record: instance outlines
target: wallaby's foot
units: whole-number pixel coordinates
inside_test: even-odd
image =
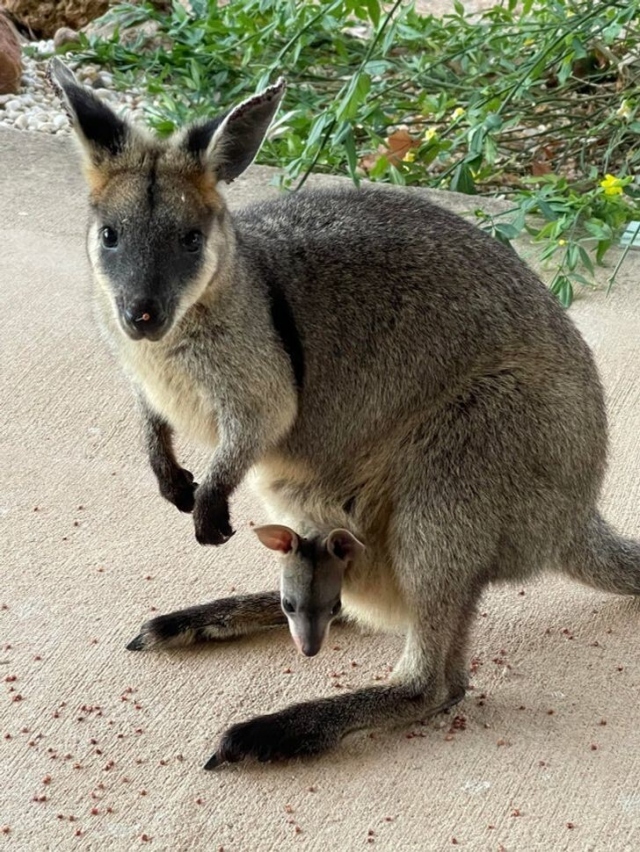
[[[209,771],[226,762],[234,763],[249,757],[264,762],[318,754],[337,745],[341,737],[338,732],[328,726],[324,728],[320,715],[315,720],[307,715],[311,705],[295,705],[277,713],[261,716],[233,726],[224,733],[215,753],[203,767]],[[301,711],[303,707],[307,712]]]
[[[286,618],[280,606],[280,595],[277,590],[262,593],[242,595],[217,600],[207,604],[191,607],[156,617],[143,624],[141,631],[127,646],[128,650],[135,651],[184,646],[202,642],[228,639],[256,632],[260,630],[286,624]]]
[[[205,486],[201,486],[196,493],[193,514],[196,540],[203,545],[220,545],[226,543],[234,534],[230,521],[229,509],[227,496],[211,490]]]
[[[462,700],[465,691],[459,691],[434,706],[425,695],[412,693],[406,686],[391,687],[373,687],[337,697],[293,705],[276,713],[260,716],[232,726],[223,734],[216,751],[204,766],[205,770],[211,770],[226,762],[235,763],[247,758],[262,762],[282,760],[318,754],[336,747],[344,736],[351,731],[388,723],[420,720],[443,712]]]
[[[171,478],[165,479],[159,482],[160,493],[166,499],[178,508],[181,512],[192,513],[195,503],[195,494],[199,484],[194,481],[193,474],[189,471],[180,467],[176,467],[172,472]]]

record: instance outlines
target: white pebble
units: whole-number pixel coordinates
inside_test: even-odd
[[[29,117],[25,114],[20,114],[15,120],[14,126],[19,129],[26,130],[28,126],[29,121]]]

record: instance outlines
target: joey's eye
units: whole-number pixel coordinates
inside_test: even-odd
[[[118,244],[118,234],[116,230],[110,227],[103,227],[100,232],[101,236],[102,244],[105,248],[115,248]]]
[[[340,612],[342,606],[340,600],[338,600],[334,605],[331,610],[331,616],[334,617]]]
[[[290,614],[294,612],[295,608],[292,602],[287,599],[282,599],[282,605],[284,612]]]
[[[199,252],[203,246],[204,238],[202,233],[197,230],[193,230],[186,233],[181,239],[181,245],[187,252],[194,253]]]

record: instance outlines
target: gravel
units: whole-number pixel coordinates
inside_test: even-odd
[[[41,132],[57,135],[68,135],[71,131],[69,121],[57,97],[46,79],[46,71],[49,59],[54,54],[53,39],[28,44],[35,52],[34,56],[23,55],[22,89],[19,94],[0,95],[0,125],[11,126],[19,130]],[[113,76],[99,66],[87,64],[79,65],[67,57],[65,61],[74,72],[80,82],[92,88],[99,97],[107,102],[117,114],[135,121],[144,122],[144,109],[145,97],[141,91],[133,88],[125,93],[113,89]]]

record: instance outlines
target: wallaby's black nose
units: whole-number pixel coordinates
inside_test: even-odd
[[[124,307],[123,316],[126,324],[131,331],[137,336],[148,337],[152,338],[157,336],[158,331],[160,331],[165,323],[166,317],[158,304],[153,299],[144,299],[135,301]]]

